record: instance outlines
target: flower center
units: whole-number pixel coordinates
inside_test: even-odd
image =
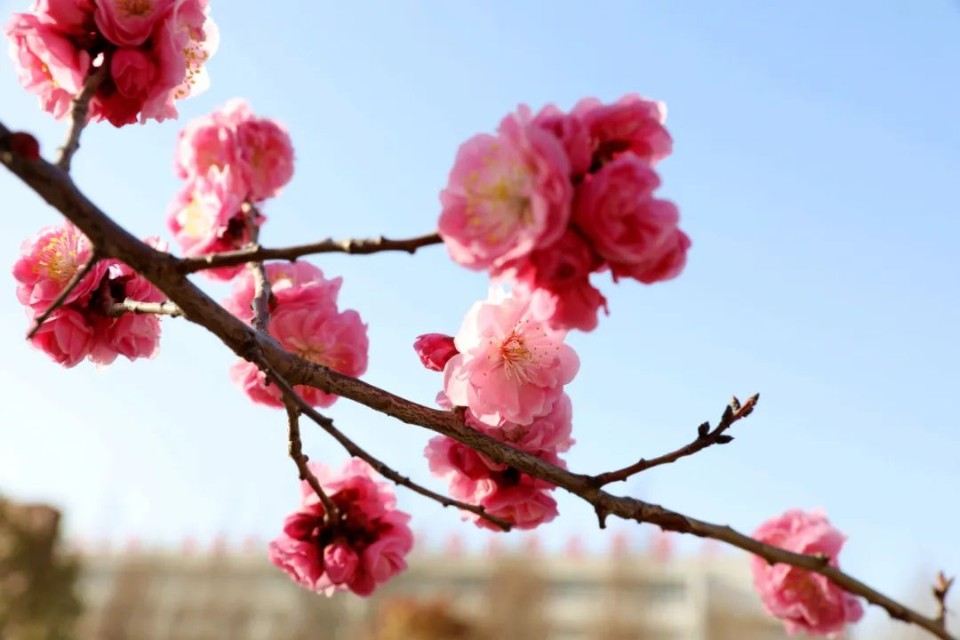
[[[124,13],[126,17],[142,17],[149,14],[153,9],[153,0],[116,0],[116,6]]]
[[[195,197],[178,215],[178,220],[184,233],[191,237],[202,237],[208,235],[212,228],[212,217],[208,215],[204,207]]]
[[[532,379],[532,372],[539,360],[536,353],[529,348],[523,338],[514,330],[502,341],[499,350],[499,358],[503,365],[507,377],[515,381],[528,382]]]
[[[59,283],[64,283],[70,280],[77,271],[79,267],[76,250],[70,247],[62,236],[57,236],[49,240],[39,253],[38,263],[47,277]]]

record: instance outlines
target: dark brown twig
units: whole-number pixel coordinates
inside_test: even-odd
[[[597,488],[618,481],[623,481],[637,474],[654,467],[675,462],[684,457],[692,455],[713,445],[722,445],[733,441],[733,437],[724,433],[736,422],[750,415],[759,399],[759,394],[755,394],[749,398],[741,405],[739,400],[734,396],[726,408],[717,426],[711,431],[708,421],[699,425],[697,438],[690,443],[674,451],[649,460],[642,458],[633,464],[615,471],[602,473],[592,477],[591,481]]]
[[[825,576],[842,589],[884,609],[891,617],[918,626],[941,640],[958,640],[937,620],[912,609],[832,566],[821,557],[792,553],[760,542],[729,527],[699,520],[654,504],[626,496],[613,495],[596,486],[591,476],[573,473],[509,446],[470,428],[457,413],[429,408],[364,382],[309,362],[286,351],[268,336],[257,333],[218,304],[183,275],[177,259],[144,243],[115,222],[95,205],[58,169],[42,159],[31,161],[8,154],[0,154],[0,162],[86,234],[101,255],[121,260],[163,290],[191,321],[205,328],[239,356],[266,367],[288,382],[287,386],[305,384],[343,397],[406,423],[418,425],[454,439],[499,462],[546,481],[579,497],[594,507],[602,527],[609,515],[655,525],[664,530],[715,539],[758,556],[771,563],[783,563]],[[0,138],[11,133],[0,122]]]
[[[70,295],[101,259],[95,249],[91,254],[86,263],[77,271],[53,301],[37,318],[27,336],[28,340],[33,338],[37,332],[55,311],[62,306]]]
[[[306,255],[337,252],[358,255],[363,255],[389,251],[399,251],[412,254],[422,247],[438,244],[442,242],[438,234],[433,233],[407,239],[395,240],[380,237],[364,239],[346,239],[342,240],[326,239],[314,243],[278,248],[252,247],[205,256],[182,258],[179,265],[180,272],[186,274],[217,267],[233,266],[254,261],[281,260],[293,261]]]
[[[932,589],[933,595],[937,603],[937,613],[935,620],[940,624],[941,628],[946,629],[946,620],[948,609],[946,602],[948,594],[954,582],[954,577],[947,578],[943,571],[939,571],[937,577],[936,585]]]
[[[288,453],[298,468],[300,480],[308,483],[323,504],[325,512],[324,520],[328,522],[336,522],[338,518],[338,509],[331,499],[326,493],[315,476],[309,468],[307,456],[302,453],[302,444],[299,427],[299,413],[296,403],[291,398],[286,398],[284,402],[288,418]]]
[[[57,167],[66,172],[70,171],[72,158],[79,148],[81,134],[87,123],[90,102],[100,85],[106,77],[108,68],[108,61],[106,58],[100,67],[92,71],[87,77],[81,92],[73,100],[71,106],[70,123],[67,137],[59,152],[56,162]]]
[[[122,302],[117,302],[112,304],[107,311],[110,316],[120,316],[128,313],[141,314],[164,315],[172,317],[179,317],[184,315],[182,310],[175,304],[169,301],[159,302],[144,302],[127,299]]]

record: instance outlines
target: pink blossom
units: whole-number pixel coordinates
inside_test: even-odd
[[[306,481],[301,482],[302,506],[287,518],[282,532],[269,546],[270,560],[298,583],[308,589],[331,595],[337,591],[349,590],[361,596],[368,596],[378,587],[406,568],[405,557],[413,547],[413,535],[408,525],[410,515],[396,509],[396,502],[392,489],[388,484],[378,481],[371,467],[355,457],[347,462],[338,474],[323,466],[310,462],[310,468],[339,512],[339,518],[331,521],[327,516],[325,507]]]
[[[222,170],[229,166],[235,166],[239,161],[234,123],[224,114],[223,110],[218,110],[192,120],[180,131],[176,150],[175,169],[179,178],[192,179],[206,174],[212,166]],[[245,185],[242,192],[249,190]]]
[[[111,364],[119,354],[131,361],[141,358],[149,358],[155,355],[159,346],[161,327],[160,318],[155,315],[147,314],[126,313],[117,317],[99,316],[94,320],[95,332],[95,343],[91,349],[90,360],[100,365]],[[147,279],[132,271],[129,266],[120,263],[110,268],[111,279],[108,289],[112,302],[122,302],[126,300],[142,302],[163,302],[167,297],[150,283]]]
[[[53,26],[62,33],[71,35],[74,39],[82,38],[95,31],[94,18],[95,7],[94,0],[35,0],[30,11],[43,22]]]
[[[632,276],[644,282],[667,279],[678,274],[684,263],[689,241],[678,229],[679,213],[672,203],[654,198],[652,195],[660,180],[647,164],[633,155],[625,154],[608,163],[581,185],[578,191],[574,214],[574,221],[592,243],[597,253],[610,263],[614,276],[625,275]]]
[[[300,288],[298,295],[275,306],[269,322],[269,333],[287,350],[313,363],[328,367],[346,375],[356,377],[363,374],[367,367],[368,339],[365,325],[355,310],[338,312],[316,285],[309,284]],[[276,385],[267,385],[265,376],[253,364],[241,359],[231,368],[231,377],[248,395],[255,402],[269,406],[282,407],[282,397]],[[328,407],[336,401],[337,396],[312,387],[298,386],[297,390],[308,403],[316,407]]]
[[[528,453],[535,455],[561,453],[567,451],[575,442],[572,437],[572,404],[569,396],[564,392],[553,405],[549,413],[535,418],[531,423],[523,425],[502,421],[495,425],[491,425],[480,420],[468,410],[465,417],[466,424],[496,439]]]
[[[768,613],[784,621],[787,630],[791,635],[799,633],[835,637],[842,633],[846,624],[856,622],[863,616],[863,609],[859,600],[846,592],[823,576],[784,564],[771,565],[760,557],[752,557],[751,564],[755,586]],[[798,510],[790,510],[764,523],[754,532],[753,537],[759,541],[799,554],[823,554],[830,558],[830,566],[839,567],[838,557],[846,537],[830,524],[822,511],[805,512]]]
[[[569,160],[571,175],[577,179],[589,170],[592,160],[592,141],[587,127],[578,115],[565,113],[554,105],[546,105],[536,116],[533,121],[538,126],[552,133],[561,143]]]
[[[159,72],[156,61],[141,49],[119,49],[110,57],[110,78],[107,86],[98,92],[91,103],[91,112],[95,119],[105,119],[117,127],[136,123],[145,100],[152,90]]]
[[[136,47],[144,43],[151,35],[160,21],[174,5],[175,0],[99,0],[95,14],[96,25],[105,38],[113,44],[122,47]]]
[[[664,125],[667,110],[663,103],[646,99],[636,94],[629,94],[612,104],[604,104],[593,98],[584,99],[577,103],[571,113],[582,119],[590,133],[593,153],[593,166],[598,167],[626,152],[631,153],[647,163],[653,164],[669,155],[672,150],[672,140]]]
[[[293,149],[290,137],[286,129],[276,121],[264,118],[251,118],[239,122],[236,127],[236,136],[241,170],[249,186],[251,199],[257,201],[278,195],[282,189],[292,178],[294,165]]]
[[[502,272],[501,276],[511,281],[530,297],[531,315],[546,322],[554,329],[566,330],[574,328],[591,332],[598,324],[598,311],[602,308],[607,312],[606,299],[589,281],[590,274],[601,267],[603,262],[583,239],[569,228],[559,241],[548,247],[535,251],[525,258],[515,262]]]
[[[36,15],[19,13],[14,15],[5,28],[5,33],[10,40],[10,51],[21,85],[30,92],[40,97],[40,108],[58,118],[64,117],[69,111],[73,97],[80,92],[92,59],[88,52],[79,49],[66,34],[61,32],[52,24],[41,21]]]
[[[468,268],[480,270],[522,257],[538,247],[550,244],[561,236],[569,219],[572,188],[569,176],[571,167],[562,145],[551,133],[531,122],[529,109],[521,107],[519,111],[504,118],[496,136],[484,134],[477,135],[461,145],[446,188],[441,193],[442,211],[439,222],[439,230],[453,259]]]
[[[295,303],[302,298],[310,304],[329,304],[335,308],[342,281],[341,277],[327,279],[321,269],[306,261],[299,260],[295,262],[273,262],[265,264],[266,274],[276,306]],[[252,275],[247,269],[233,280],[231,296],[223,302],[225,308],[240,319],[248,323],[253,319],[252,303],[255,293],[255,287]],[[307,298],[303,298],[303,289],[309,285],[314,293]]]
[[[63,307],[54,312],[39,329],[30,341],[32,345],[44,352],[56,362],[67,368],[72,368],[87,357],[94,343],[94,333],[83,314],[71,308]]]
[[[555,500],[548,494],[554,487],[546,482],[520,472],[506,465],[496,463],[469,447],[450,438],[439,436],[430,440],[424,452],[432,473],[436,476],[448,482],[450,495],[459,500],[483,506],[489,514],[507,520],[520,529],[530,529],[554,519],[558,513]],[[498,529],[495,525],[473,513],[464,511],[462,515],[464,520],[470,520],[480,527]],[[548,462],[557,463],[558,459],[553,455],[543,454]]]
[[[563,342],[567,332],[553,329],[544,321],[531,317],[527,301],[514,292],[509,297],[493,289],[488,300],[476,303],[468,313],[454,342],[460,352],[448,362],[444,371],[444,391],[454,405],[468,407],[479,419],[494,425],[502,420],[528,425],[536,416],[546,414],[562,393],[562,387],[573,379],[579,367],[579,360],[574,350]]]
[[[36,314],[43,312],[57,297],[89,259],[92,251],[92,246],[86,237],[74,226],[68,222],[60,226],[45,227],[21,245],[21,256],[13,266],[13,274],[17,282],[16,294],[20,303],[26,305]],[[98,262],[65,300],[66,304],[87,299],[96,289],[107,268],[106,262]]]
[[[423,365],[428,369],[434,371],[442,371],[449,360],[458,353],[453,337],[437,333],[419,335],[414,342],[414,348]]]

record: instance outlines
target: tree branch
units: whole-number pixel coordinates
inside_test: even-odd
[[[362,239],[349,239],[335,240],[330,238],[313,243],[280,248],[251,247],[228,252],[181,259],[179,265],[180,272],[186,274],[218,267],[233,266],[253,261],[282,260],[293,261],[305,255],[327,253],[342,253],[362,255],[388,251],[400,251],[412,254],[422,247],[442,243],[438,234],[433,233],[406,239],[394,240],[381,237]]]
[[[56,161],[56,165],[65,172],[70,172],[72,158],[80,146],[80,136],[87,123],[90,102],[96,91],[107,75],[109,61],[106,57],[100,67],[92,70],[87,77],[81,91],[72,101],[68,134]]]
[[[308,457],[302,453],[302,444],[299,427],[299,412],[296,404],[291,398],[285,398],[285,406],[288,418],[288,453],[298,468],[300,480],[308,483],[320,500],[324,507],[324,520],[329,523],[338,521],[339,511],[308,466]]]
[[[946,617],[948,612],[948,608],[946,602],[947,596],[954,582],[955,577],[947,578],[943,571],[939,571],[937,577],[937,581],[932,590],[933,595],[937,603],[937,614],[935,619],[942,629],[946,630]]]
[[[95,247],[86,263],[77,271],[53,301],[37,318],[33,326],[27,335],[27,340],[32,339],[41,327],[57,309],[61,307],[70,295],[101,259]]]
[[[670,453],[648,460],[642,458],[633,464],[618,470],[599,474],[593,477],[591,481],[595,486],[600,487],[613,482],[624,481],[632,476],[654,467],[675,462],[681,458],[692,455],[713,445],[722,445],[733,441],[733,437],[724,434],[735,422],[750,415],[759,399],[759,393],[747,399],[741,407],[740,401],[734,396],[726,408],[717,426],[711,432],[709,422],[702,423],[698,428],[698,434],[696,439],[690,443]]]
[[[797,554],[764,544],[729,527],[705,522],[638,499],[610,494],[594,485],[592,476],[573,473],[497,441],[465,425],[462,418],[454,412],[428,408],[361,381],[298,358],[230,314],[186,278],[177,258],[148,246],[121,227],[98,208],[58,169],[43,160],[29,162],[10,154],[2,154],[0,162],[85,233],[101,255],[119,259],[151,281],[182,309],[190,321],[203,326],[239,356],[269,368],[290,385],[305,384],[336,394],[407,423],[418,425],[454,439],[481,452],[494,460],[551,483],[583,499],[594,507],[602,527],[609,515],[658,526],[662,529],[721,541],[775,563],[783,563],[823,575],[848,592],[886,610],[891,617],[914,624],[943,640],[957,640],[936,620],[905,606],[832,566],[822,557]],[[0,122],[0,139],[10,131]]]
[[[107,311],[108,315],[117,317],[128,313],[141,314],[164,315],[172,317],[180,317],[184,315],[183,311],[175,304],[169,301],[159,302],[144,302],[127,299],[122,302],[113,303]]]
[[[261,259],[253,262],[247,262],[247,267],[251,271],[254,284],[254,296],[251,304],[253,313],[252,325],[258,332],[266,334],[268,330],[270,311],[271,286]],[[247,217],[247,224],[251,226],[250,250],[256,251],[259,247],[259,226],[255,223],[260,214],[252,203],[244,202],[243,210]]]

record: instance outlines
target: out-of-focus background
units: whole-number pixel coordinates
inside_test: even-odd
[[[612,311],[595,332],[570,336],[583,362],[572,386],[577,444],[567,457],[572,470],[594,473],[672,449],[692,439],[699,421],[716,418],[731,394],[763,393],[756,415],[735,428],[736,442],[646,474],[616,489],[746,531],[788,508],[823,508],[849,537],[842,566],[885,592],[933,606],[924,590],[938,568],[960,573],[959,516],[946,499],[960,483],[956,399],[960,350],[960,262],[957,258],[960,158],[960,7],[954,2],[689,2],[279,3],[211,0],[223,43],[210,65],[211,91],[182,104],[180,121],[117,129],[99,124],[85,132],[73,176],[94,201],[140,236],[163,234],[165,206],[179,186],[172,172],[173,143],[183,123],[241,94],[259,114],[278,118],[290,128],[298,158],[294,181],[268,208],[263,240],[272,246],[328,236],[413,235],[434,229],[442,186],[459,143],[476,132],[491,130],[518,102],[567,108],[584,95],[611,101],[632,90],[667,102],[676,153],[660,165],[663,196],[677,201],[693,244],[686,272],[675,281],[649,287],[601,282]],[[160,355],[154,361],[60,370],[20,339],[28,325],[9,279],[0,292],[0,492],[19,504],[51,504],[62,513],[61,533],[70,548],[85,550],[76,596],[95,611],[96,576],[113,575],[138,583],[137,560],[176,570],[185,538],[204,548],[244,549],[244,539],[269,540],[297,499],[295,470],[285,455],[284,416],[250,404],[226,377],[232,358],[217,342],[183,322],[166,321]],[[344,275],[341,299],[369,322],[372,354],[366,380],[421,402],[432,402],[441,379],[420,367],[410,345],[420,332],[455,332],[465,310],[486,292],[485,277],[456,267],[438,246],[418,255],[323,256],[313,260],[330,275]],[[589,507],[560,494],[561,517],[538,531],[545,585],[570,539],[580,537],[585,557],[603,567],[618,535],[642,555],[649,528],[620,522],[601,532]],[[429,434],[340,401],[331,413],[362,445],[434,488],[421,452]],[[465,558],[484,558],[488,536],[460,522],[458,514],[401,492],[400,501],[426,536],[419,552],[425,572],[457,531]],[[11,265],[22,240],[60,217],[4,172],[0,177],[0,254]],[[34,132],[49,155],[62,139],[66,125],[52,121],[19,86],[9,58],[0,57],[0,118],[10,127]],[[307,431],[305,446],[311,458],[339,464],[344,454],[318,433]],[[857,633],[874,638],[898,631],[882,612],[871,612]],[[321,607],[382,614],[352,596],[307,600]],[[676,565],[700,562],[699,540],[674,541]],[[263,569],[266,582],[298,599],[297,589]],[[27,9],[27,0],[1,0],[0,16]],[[51,595],[63,616],[73,607],[68,595]],[[502,535],[505,548],[522,546],[523,534]],[[262,547],[249,551],[251,567],[262,565]],[[143,593],[180,593],[181,588],[153,586]],[[247,561],[230,551],[230,572]],[[731,554],[741,572],[747,558]],[[461,592],[444,591],[458,606]]]

